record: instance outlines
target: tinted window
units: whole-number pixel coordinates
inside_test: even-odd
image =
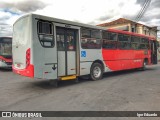
[[[65,49],[65,39],[64,41],[65,37],[65,32],[63,28],[57,28],[56,31],[57,47],[58,51],[64,51]]]
[[[81,36],[85,38],[90,38],[91,36],[91,30],[89,29],[82,29],[81,32]]]
[[[103,42],[102,47],[105,49],[116,49],[117,47],[117,35],[118,34],[114,33],[103,31],[102,34]]]
[[[148,38],[141,38],[141,43],[148,43],[149,39],[148,41]]]
[[[0,43],[12,43],[12,38],[4,38],[6,37],[2,38],[4,37],[0,38]]]
[[[101,38],[100,34],[100,30],[89,29],[83,28],[81,30],[81,45],[83,49],[100,49],[101,47],[101,39],[99,38]]]
[[[112,40],[116,41],[117,39],[117,34],[115,33],[110,33],[109,31],[108,36],[108,40]]]
[[[91,30],[91,38],[95,38],[100,39],[101,37],[100,31],[98,30]]]
[[[2,38],[4,37],[0,38],[0,55],[4,56],[8,55],[6,56],[11,55],[12,55],[12,39],[10,38]]]
[[[140,37],[132,36],[131,38],[131,42],[138,43],[140,42]]]
[[[76,48],[75,42],[76,40],[75,31],[71,30],[67,30],[67,49],[68,51],[72,51],[76,50],[75,46]]]
[[[131,37],[131,49],[139,49],[140,37],[132,36]]]
[[[103,39],[103,42],[102,47],[105,49],[116,49],[117,47],[117,41],[108,41]]]
[[[118,44],[118,48],[123,49],[130,49],[130,43],[128,42],[119,42]]]
[[[118,36],[118,40],[122,42],[130,42],[130,36],[128,35],[119,34]]]
[[[109,39],[109,34],[108,36],[109,33],[105,31],[103,31],[102,34],[102,39]]]
[[[38,24],[38,33],[40,42],[43,47],[53,47],[54,45],[54,40],[53,31],[53,27],[52,23],[43,21],[39,21]]]
[[[119,34],[118,37],[118,42],[119,40],[118,44],[118,48],[121,49],[130,49],[130,36],[129,35]]]
[[[147,38],[141,38],[138,49],[148,49],[149,47],[149,42]]]
[[[50,34],[52,34],[52,24],[48,22],[44,22],[40,21],[39,24],[39,33]]]

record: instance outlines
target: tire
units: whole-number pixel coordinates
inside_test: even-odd
[[[91,67],[90,73],[90,77],[93,81],[102,79],[103,73],[103,68],[102,64],[98,63],[94,63]]]
[[[88,80],[90,79],[90,76],[89,75],[86,75],[78,77],[81,79]]]
[[[146,69],[147,61],[145,60],[143,61],[143,65],[141,69],[143,71],[147,70]]]

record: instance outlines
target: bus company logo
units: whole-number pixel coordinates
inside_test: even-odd
[[[11,112],[2,112],[2,117],[12,117],[11,114]]]

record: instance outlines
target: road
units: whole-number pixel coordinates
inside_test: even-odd
[[[48,80],[36,80],[21,76],[13,73],[9,70],[5,70],[1,69],[0,72],[0,110],[7,111],[51,111],[112,111],[148,111],[146,110],[153,111],[160,111],[160,64],[152,66],[149,66],[146,71],[131,70],[109,73],[105,73],[105,74],[102,80],[96,81],[85,80],[81,79],[79,83],[75,83],[74,81],[64,81],[59,83],[59,87],[57,88],[50,85]],[[117,118],[114,119],[117,120]]]

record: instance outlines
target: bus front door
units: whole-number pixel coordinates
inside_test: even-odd
[[[151,63],[156,64],[157,64],[157,48],[156,41],[151,41]]]
[[[76,46],[77,36],[78,30],[69,28],[61,27],[56,27],[56,37],[57,43],[58,59],[58,76],[77,75],[76,74]]]

